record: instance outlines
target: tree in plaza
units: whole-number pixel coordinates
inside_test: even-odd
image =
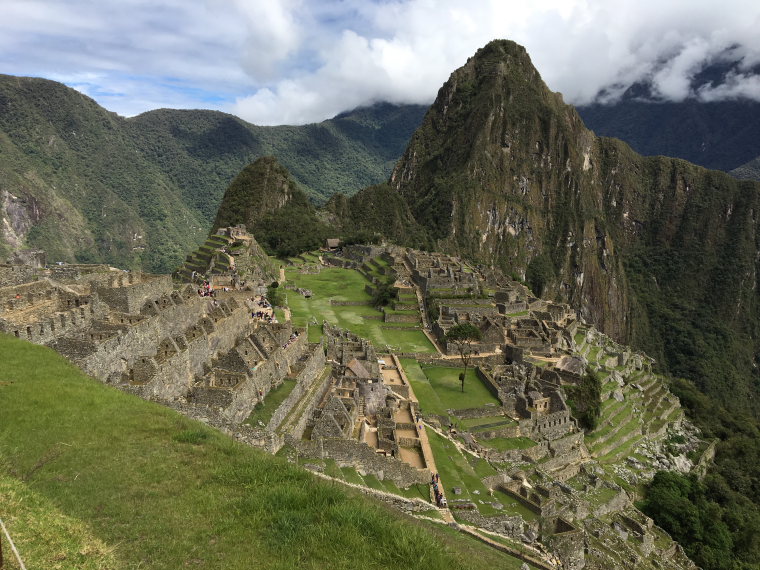
[[[453,343],[456,347],[464,366],[464,370],[459,376],[462,392],[464,392],[464,383],[467,370],[472,354],[472,344],[481,340],[482,336],[480,329],[471,323],[460,323],[450,328],[445,336],[446,343]]]

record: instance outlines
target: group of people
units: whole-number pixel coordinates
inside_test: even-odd
[[[272,306],[264,296],[250,299],[258,310],[253,310],[251,313],[251,318],[261,320],[267,323],[277,323]]]
[[[209,281],[204,280],[202,286],[197,291],[198,295],[202,297],[214,297],[216,293]]]
[[[293,331],[290,336],[289,338],[283,346],[283,348],[287,348],[291,344],[299,337],[299,335],[298,331]]]
[[[439,473],[436,473],[431,475],[431,486],[432,484],[436,504],[439,508],[443,508],[447,507],[447,501],[445,497],[439,488],[439,484],[440,480]]]

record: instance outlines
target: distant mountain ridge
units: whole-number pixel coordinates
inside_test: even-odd
[[[705,68],[692,79],[690,89],[692,95],[679,102],[664,100],[648,80],[631,85],[614,103],[598,103],[576,107],[587,127],[598,135],[618,138],[625,141],[638,153],[649,156],[658,155],[682,158],[705,167],[729,172],[760,156],[760,102],[748,99],[729,98],[713,101],[700,99],[698,94],[728,83],[735,74],[760,74],[760,65],[750,70],[740,69],[739,62],[730,60],[715,62]]]
[[[314,202],[323,202],[337,191],[348,193],[385,180],[426,109],[422,106],[380,104],[346,113],[322,123],[302,126],[259,127],[222,112],[160,109],[127,119],[102,109],[95,101],[61,84],[43,79],[0,76],[0,235],[0,261],[14,247],[39,247],[47,250],[51,260],[100,262],[161,272],[175,270],[186,253],[204,240],[227,185],[248,164],[263,155],[276,155]]]

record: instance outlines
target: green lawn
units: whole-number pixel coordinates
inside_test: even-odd
[[[459,374],[465,369],[422,365],[422,369],[430,384],[434,389],[444,409],[459,409],[479,407],[489,403],[500,405],[500,401],[491,394],[472,368],[468,368],[464,386],[464,392],[462,392]]]
[[[421,409],[423,413],[443,415],[447,415],[447,409],[443,404],[438,395],[417,361],[418,360],[401,358],[400,362],[411,384],[413,390],[420,404]]]
[[[305,470],[236,442],[218,432],[162,406],[142,400],[88,378],[49,349],[0,334],[0,501],[2,516],[29,568],[125,569],[130,568],[172,569],[189,567],[237,569],[258,568],[384,568],[395,567],[434,569],[503,567],[513,560],[462,536],[400,515],[339,485],[319,481]]]
[[[244,422],[255,427],[260,427],[259,421],[266,426],[268,424],[272,416],[277,409],[292,391],[296,384],[295,379],[285,379],[282,384],[267,394],[264,401],[257,404],[254,408],[249,416]]]
[[[338,268],[325,268],[318,274],[299,274],[296,268],[286,269],[287,280],[299,287],[310,289],[313,294],[311,298],[307,299],[293,291],[288,291],[288,303],[290,307],[293,321],[296,326],[303,326],[315,319],[320,325],[324,320],[350,330],[356,334],[372,341],[378,349],[383,350],[388,346],[397,351],[410,352],[435,353],[435,349],[423,332],[417,329],[401,330],[383,328],[384,323],[380,320],[364,319],[368,316],[382,317],[382,313],[371,306],[338,306],[329,304],[331,299],[339,301],[370,302],[372,297],[363,290],[368,281],[357,271]],[[321,337],[320,331],[316,327],[313,332],[310,328],[309,340],[316,343]]]

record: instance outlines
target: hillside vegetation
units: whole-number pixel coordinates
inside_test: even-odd
[[[449,77],[392,174],[388,185],[398,196],[379,205],[374,200],[377,188],[328,204],[333,212],[359,213],[388,236],[413,245],[413,237],[395,228],[411,228],[430,248],[458,254],[526,280],[538,295],[557,298],[580,308],[581,316],[618,340],[632,344],[655,357],[660,371],[692,381],[676,383],[675,388],[708,437],[719,437],[717,467],[708,485],[706,498],[738,515],[731,528],[735,559],[721,559],[721,567],[739,567],[756,554],[757,544],[744,535],[744,528],[757,528],[753,514],[760,502],[757,435],[760,389],[756,354],[760,353],[758,273],[760,186],[677,159],[640,156],[620,140],[597,137],[585,127],[577,112],[548,90],[524,49],[510,41],[493,41]],[[703,537],[694,536],[691,551],[704,547]]]
[[[178,267],[184,253],[198,246],[207,233],[226,187],[242,168],[262,155],[274,155],[288,167],[311,200],[324,203],[335,192],[349,193],[385,180],[423,114],[425,107],[381,104],[340,115],[323,123],[301,126],[259,127],[222,112],[193,110],[156,110],[128,119],[109,112],[81,93],[55,82],[41,79],[0,76],[0,174],[5,182],[0,192],[0,214],[9,221],[0,234],[0,257],[16,247],[39,247],[47,250],[51,260],[101,262],[167,273]]]
[[[51,350],[0,334],[0,501],[3,517],[28,568],[116,569],[121,568],[316,568],[519,568],[519,562],[455,533],[393,513],[377,503],[351,493],[343,486],[320,481],[299,467],[240,444],[169,409],[133,397],[88,378]]]

